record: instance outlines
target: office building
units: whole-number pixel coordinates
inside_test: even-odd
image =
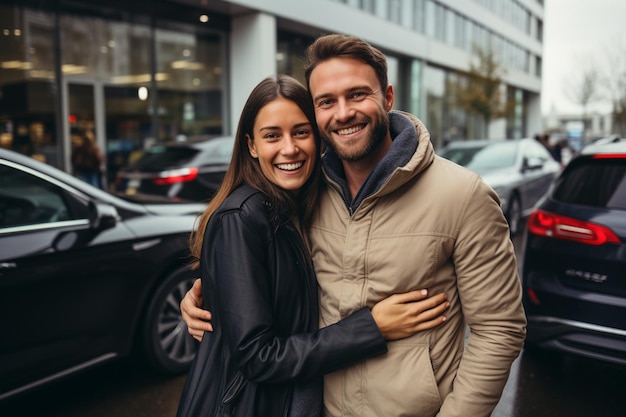
[[[163,141],[233,133],[243,104],[252,87],[263,78],[274,73],[287,73],[303,80],[302,56],[307,45],[320,34],[335,32],[360,36],[383,51],[389,59],[389,78],[396,91],[396,108],[416,114],[427,124],[436,148],[450,140],[483,137],[528,137],[541,129],[540,104],[543,18],[543,0],[96,0],[0,0],[0,146],[32,155],[71,173],[70,158],[73,131],[92,129],[106,154],[109,181],[135,150]],[[477,47],[492,49],[499,64],[506,69],[500,90],[511,108],[506,117],[494,119],[486,126],[484,120],[453,101],[450,87],[464,78]]]

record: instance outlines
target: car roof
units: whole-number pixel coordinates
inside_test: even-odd
[[[218,136],[216,137],[191,137],[187,140],[183,141],[177,141],[164,143],[160,144],[156,144],[155,146],[178,147],[194,148],[200,150],[204,150],[211,149],[222,144],[227,143],[233,143],[235,139],[231,136]]]
[[[587,145],[581,149],[580,154],[581,155],[607,154],[618,153],[626,153],[626,138],[622,138],[618,136],[613,136],[608,138],[597,141]]]
[[[485,146],[490,144],[503,143],[507,142],[512,143],[519,143],[535,139],[530,138],[504,139],[500,138],[498,139],[481,139],[465,140],[461,140],[450,142],[442,148],[446,149],[472,148],[478,146]]]

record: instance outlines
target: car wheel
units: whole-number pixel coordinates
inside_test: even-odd
[[[511,236],[515,236],[519,231],[521,223],[521,218],[522,214],[521,205],[519,197],[516,193],[512,195],[506,216],[509,226]]]
[[[162,282],[151,297],[145,316],[142,332],[142,349],[149,366],[159,372],[169,374],[178,374],[187,371],[195,356],[198,344],[188,333],[186,325],[182,320],[180,309],[180,302],[197,277],[197,272],[184,268],[180,268],[167,276]]]

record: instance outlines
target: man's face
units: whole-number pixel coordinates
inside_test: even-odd
[[[385,91],[381,91],[380,83],[372,67],[358,60],[350,58],[332,58],[319,64],[313,69],[309,81],[309,86],[315,108],[317,123],[322,137],[343,161],[361,161],[372,157],[387,138],[390,142],[388,114],[393,105],[393,89],[388,85]]]

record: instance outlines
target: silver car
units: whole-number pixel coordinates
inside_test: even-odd
[[[550,186],[561,170],[561,165],[555,160],[544,146],[532,138],[510,140],[473,140],[453,142],[449,144],[438,153],[442,156],[479,174],[499,195],[501,202],[502,209],[509,223],[511,234],[514,235],[519,232],[522,219],[528,216],[539,199],[546,193]]]

